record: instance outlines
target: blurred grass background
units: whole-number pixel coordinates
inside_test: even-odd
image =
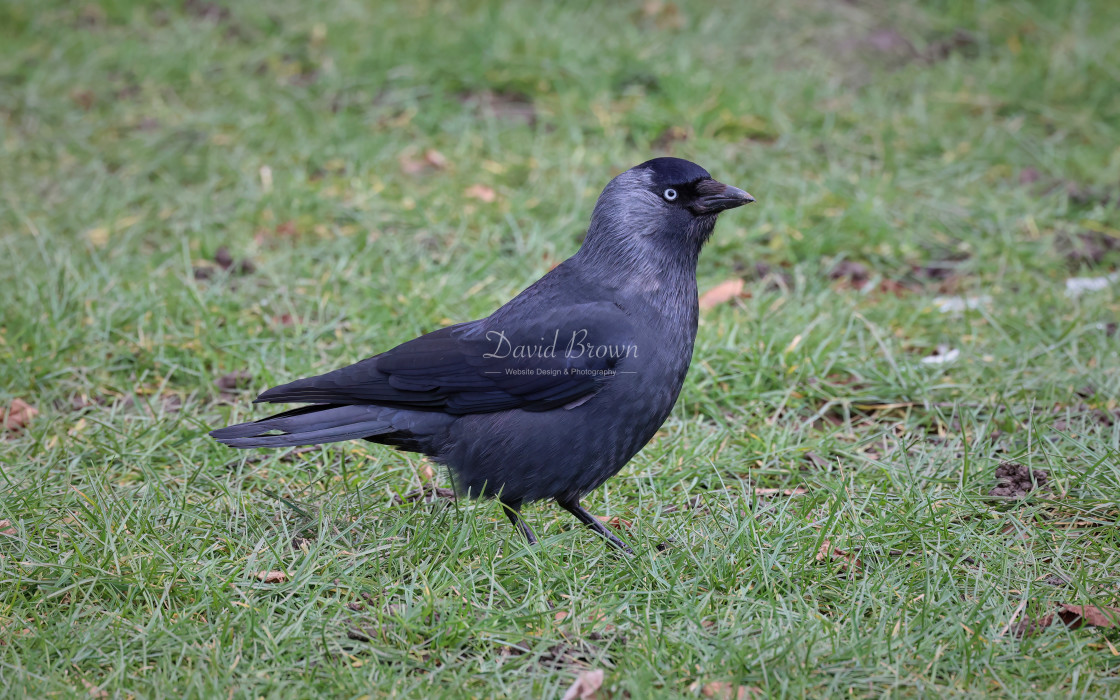
[[[1116,695],[1120,665],[1116,630],[1053,628],[1019,639],[1009,627],[1060,602],[1117,606],[1120,451],[1117,266],[1120,261],[1120,6],[1113,2],[667,2],[575,3],[65,2],[18,0],[0,5],[0,406],[23,399],[40,413],[0,441],[0,677],[12,696],[558,696],[582,669],[606,669],[603,697],[803,695]],[[701,289],[742,278],[744,295],[704,313],[692,372],[672,420],[626,470],[588,500],[593,511],[618,517],[640,556],[624,562],[550,506],[527,511],[545,546],[527,550],[492,504],[393,502],[430,478],[426,463],[376,446],[338,445],[292,455],[232,453],[203,437],[208,428],[250,417],[253,391],[356,360],[444,324],[484,316],[577,249],[599,189],[619,171],[663,153],[688,158],[759,199],[722,220],[699,265]],[[986,497],[1003,460],[1048,472],[1047,489],[1011,505]],[[1068,295],[1069,277],[1105,278],[1100,290]],[[815,555],[831,546],[858,553],[860,563]],[[945,297],[971,308],[945,314]],[[957,350],[955,362],[921,362]]]

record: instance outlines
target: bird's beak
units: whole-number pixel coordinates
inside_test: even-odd
[[[754,197],[747,192],[738,188],[724,184],[712,179],[700,181],[697,186],[697,191],[700,196],[693,205],[694,211],[707,214],[716,213],[754,202]]]

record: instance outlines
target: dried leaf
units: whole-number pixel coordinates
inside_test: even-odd
[[[441,153],[434,149],[427,149],[424,154],[424,162],[433,168],[439,170],[445,169],[448,164],[447,158]]]
[[[1051,613],[1040,618],[1032,620],[1029,616],[1008,627],[1015,638],[1029,637],[1048,627],[1052,624],[1054,617]]]
[[[427,149],[420,157],[416,157],[414,150],[410,149],[400,154],[398,161],[402,171],[408,175],[416,175],[433,170],[444,170],[448,164],[447,158],[440,152],[434,149]]]
[[[753,686],[736,686],[729,682],[717,681],[702,684],[698,680],[689,686],[690,692],[695,693],[699,691],[702,697],[715,698],[719,700],[749,700],[755,697],[760,697],[764,694],[760,688]]]
[[[424,460],[418,465],[418,472],[421,482],[430,482],[435,476],[435,471],[428,461]]]
[[[1085,624],[1096,627],[1105,628],[1113,628],[1120,627],[1120,609],[1106,606],[1085,606],[1066,604],[1062,603],[1057,614],[1068,627],[1075,629]]]
[[[678,7],[675,3],[661,0],[648,0],[643,5],[641,10],[643,19],[651,22],[659,29],[677,30],[684,27],[685,20]]]
[[[109,696],[109,693],[83,678],[84,679],[80,679],[87,691],[90,697],[97,698],[104,698]]]
[[[70,91],[69,96],[72,102],[79,107],[87,111],[93,107],[96,101],[96,96],[91,90],[85,89],[75,89]]]
[[[848,260],[843,260],[833,267],[829,274],[830,278],[836,280],[846,280],[852,283],[857,287],[861,287],[867,280],[870,276],[871,272],[867,266],[859,262]]]
[[[6,430],[12,432],[18,432],[29,426],[33,418],[39,413],[37,409],[21,399],[15,398],[6,411],[0,408],[0,424]]]
[[[811,451],[807,451],[802,456],[805,460],[809,462],[814,466],[821,469],[827,469],[831,466],[831,462],[827,459]]]
[[[1107,629],[1120,628],[1120,608],[1105,606],[1083,606],[1061,603],[1057,611],[1047,614],[1040,618],[1032,620],[1029,616],[1010,627],[1015,637],[1021,638],[1031,636],[1052,625],[1057,618],[1069,629],[1077,629],[1085,625]]]
[[[816,561],[821,562],[828,560],[840,562],[841,567],[846,568],[849,564],[856,568],[862,567],[862,562],[853,554],[845,550],[839,548],[833,547],[830,539],[825,539],[820,549],[815,557]]]
[[[18,533],[16,529],[12,526],[10,520],[6,519],[2,519],[0,522],[0,534],[10,536],[16,536]]]
[[[597,697],[597,691],[602,687],[604,680],[604,672],[601,668],[592,670],[581,672],[574,682],[565,693],[562,697],[562,700],[590,700]]]
[[[632,522],[622,519],[618,516],[597,516],[598,520],[611,527],[621,530],[629,530],[632,526]]]
[[[486,203],[491,203],[495,201],[497,197],[495,190],[488,186],[480,184],[476,184],[469,187],[464,191],[464,195],[471,198],[477,199]]]
[[[295,222],[291,220],[288,220],[276,226],[275,230],[275,234],[282,237],[292,237],[298,235],[299,231]]]
[[[246,370],[238,370],[224,375],[216,380],[215,384],[221,391],[232,391],[246,387],[252,380],[252,374]]]
[[[273,570],[269,571],[256,572],[256,576],[262,583],[277,583],[286,582],[288,579],[286,572],[279,570]]]
[[[802,487],[798,487],[793,489],[765,488],[755,488],[753,491],[755,495],[763,496],[782,495],[788,496],[797,495],[808,493],[808,489]]]
[[[710,309],[722,304],[729,302],[742,294],[744,286],[744,281],[739,278],[734,278],[723,282],[710,289],[700,296],[699,301],[699,308],[703,310]]]

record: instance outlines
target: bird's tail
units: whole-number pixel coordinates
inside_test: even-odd
[[[261,420],[234,425],[209,432],[210,436],[222,443],[236,448],[283,447],[329,443],[376,436],[396,432],[393,420],[394,410],[382,406],[317,404],[293,409]]]

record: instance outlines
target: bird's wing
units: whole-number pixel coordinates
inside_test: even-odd
[[[555,307],[508,328],[491,318],[436,330],[376,356],[323,375],[303,379],[263,392],[256,402],[296,402],[342,404],[372,404],[456,414],[482,413],[514,409],[541,411],[576,403],[590,396],[613,377],[621,364],[643,352],[634,343],[630,319],[620,307],[608,301]]]

